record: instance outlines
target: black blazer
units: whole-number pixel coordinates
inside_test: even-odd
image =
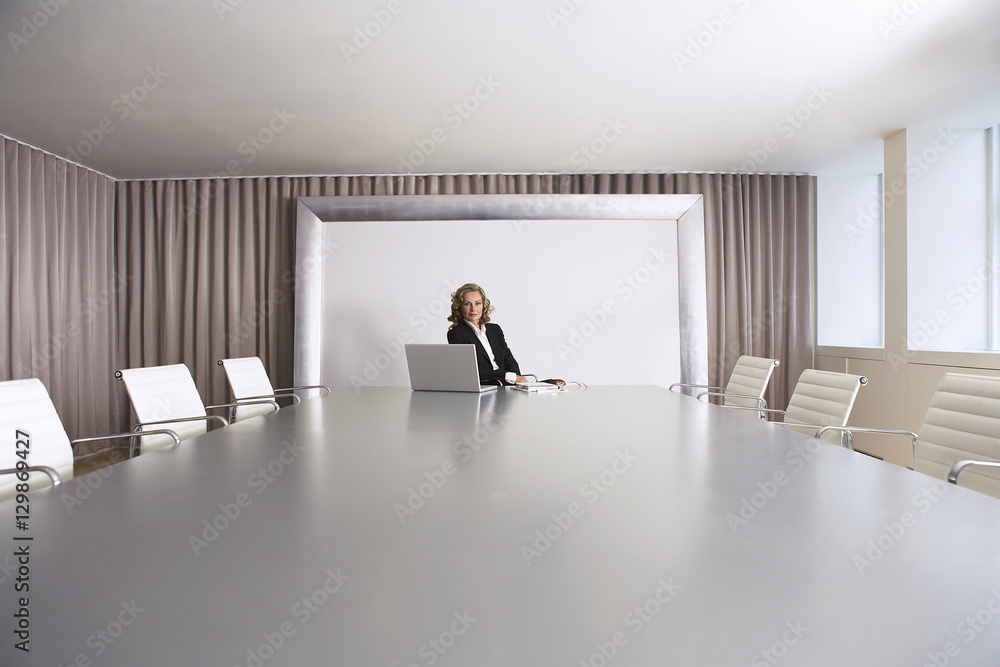
[[[491,322],[485,324],[486,335],[491,347],[499,370],[493,370],[489,357],[484,347],[471,327],[464,320],[447,332],[447,339],[450,344],[476,344],[478,370],[481,383],[505,383],[505,373],[510,372],[521,375],[518,363],[508,347],[502,330],[500,326]]]

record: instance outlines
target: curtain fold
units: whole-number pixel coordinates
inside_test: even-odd
[[[700,194],[704,197],[709,345],[709,383],[719,386],[726,383],[740,354],[780,359],[781,365],[776,370],[765,396],[769,405],[784,407],[802,371],[812,366],[814,343],[812,300],[811,240],[815,222],[815,176],[752,174],[589,174],[566,176],[559,194]]]
[[[4,160],[0,166],[0,244],[4,259],[0,278],[0,380],[38,377],[47,389],[71,438],[110,434],[116,431],[118,415],[114,386],[116,295],[124,286],[115,279],[113,256],[114,180],[10,139],[0,137]]]
[[[142,288],[122,292],[120,305],[127,327],[120,332],[122,367],[182,362],[189,364],[206,401],[218,404],[228,398],[224,379],[214,363],[222,357],[260,356],[274,383],[286,387],[292,383],[295,213],[298,196],[498,194],[702,194],[705,204],[708,301],[710,383],[724,384],[741,353],[780,359],[767,396],[770,405],[784,406],[800,372],[811,365],[813,344],[811,301],[810,236],[814,222],[815,178],[808,176],[737,174],[479,174],[217,179],[190,181],[132,181],[118,183],[119,274],[140,277]]]
[[[723,385],[741,353],[781,359],[767,396],[769,404],[783,407],[801,371],[811,366],[814,343],[811,274],[816,180],[810,176],[737,174],[519,174],[341,176],[115,181],[9,139],[2,139],[4,159],[0,176],[1,243],[6,261],[0,275],[0,312],[8,322],[0,327],[0,380],[37,376],[47,385],[71,437],[105,434],[131,425],[124,389],[112,379],[115,369],[183,362],[189,366],[206,403],[226,402],[229,389],[216,361],[224,357],[260,356],[275,386],[291,386],[293,366],[295,214],[299,196],[495,194],[701,194],[705,200],[710,382]]]

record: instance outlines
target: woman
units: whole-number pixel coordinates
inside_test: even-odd
[[[447,339],[450,344],[475,344],[480,381],[484,384],[490,383],[511,384],[528,381],[527,377],[522,376],[517,362],[506,343],[503,332],[499,325],[489,322],[489,315],[493,309],[482,288],[475,284],[470,283],[462,286],[452,294],[451,314],[447,320],[452,323],[447,333]]]

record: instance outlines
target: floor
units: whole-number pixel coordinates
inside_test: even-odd
[[[128,450],[123,447],[106,450],[93,454],[82,456],[74,460],[74,477],[79,477],[127,459],[128,457]]]

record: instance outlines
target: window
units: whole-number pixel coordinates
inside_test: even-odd
[[[996,127],[987,130],[907,130],[907,292],[908,296],[907,349],[911,351],[983,351],[1000,349],[998,342],[998,269],[1000,236],[997,218],[997,131]]]
[[[849,347],[881,347],[883,343],[883,238],[882,176],[875,175],[825,175],[817,178],[817,341],[819,345]]]

